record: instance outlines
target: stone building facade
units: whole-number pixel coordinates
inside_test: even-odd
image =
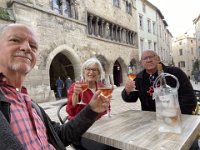
[[[197,57],[198,55],[197,59],[199,59],[200,53],[200,13],[193,21],[194,26],[195,24],[195,29],[196,43],[196,47]]]
[[[192,74],[193,69],[193,65],[195,61],[198,57],[198,55],[196,51],[196,39],[194,35],[191,35],[186,34],[179,36],[174,39],[172,45],[172,52],[174,63],[174,65],[180,68],[189,76],[193,75]]]
[[[155,51],[160,56],[161,60],[164,64],[168,65],[172,63],[172,54],[171,56],[172,50],[172,35],[168,29],[167,30],[168,25],[163,15],[159,9],[147,0],[137,0],[136,3],[137,13],[138,17],[138,33],[139,45],[139,55],[140,57],[142,52],[148,49],[151,49]]]
[[[35,67],[26,79],[25,84],[34,100],[38,102],[51,101],[55,100],[55,96],[54,92],[55,88],[55,81],[60,75],[63,80],[69,75],[75,81],[80,75],[80,68],[82,63],[90,57],[97,57],[101,62],[107,75],[112,75],[115,84],[118,86],[124,83],[127,78],[127,67],[132,59],[136,64],[138,61],[138,37],[137,32],[136,9],[134,6],[134,1],[130,0],[82,0],[6,0],[4,1],[0,1],[1,13],[0,11],[0,26],[14,22],[26,24],[33,27],[37,33],[39,38],[39,56]],[[1,16],[1,14],[7,15],[7,18]]]

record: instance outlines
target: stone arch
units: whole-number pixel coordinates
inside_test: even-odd
[[[74,80],[80,75],[80,64],[81,64],[79,56],[77,55],[73,49],[68,46],[64,44],[65,45],[61,45],[55,48],[48,56],[46,64],[46,70],[48,71],[49,77],[50,87],[52,91],[53,89],[56,94],[55,86],[55,82],[59,75],[64,82],[68,75],[69,76]],[[65,91],[67,90],[63,90],[63,96],[65,97],[67,92]]]
[[[110,65],[108,61],[105,57],[106,56],[100,55],[96,55],[96,57],[101,63],[105,72],[105,74],[108,74],[109,73],[109,69]]]

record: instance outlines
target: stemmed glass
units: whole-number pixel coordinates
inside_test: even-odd
[[[83,101],[83,95],[84,91],[86,91],[87,90],[89,86],[87,81],[85,79],[81,79],[78,83],[81,87],[82,91],[81,92],[81,101],[78,103],[77,104],[86,105],[88,104]]]
[[[135,79],[137,75],[137,71],[135,67],[133,66],[129,66],[128,69],[128,78],[132,80],[134,80]],[[133,91],[137,91],[139,90],[133,89]]]
[[[110,75],[108,75],[102,82],[102,84],[98,87],[98,91],[99,89],[101,91],[101,95],[107,98],[108,97],[111,95],[112,95],[112,94],[114,87],[112,79]],[[110,110],[110,104],[107,110],[108,115],[109,119],[111,117]],[[110,102],[110,99],[109,100]]]

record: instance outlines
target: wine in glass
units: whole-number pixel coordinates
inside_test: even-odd
[[[110,75],[108,75],[102,82],[102,84],[98,87],[98,91],[99,89],[101,91],[101,95],[107,98],[107,97],[111,96],[114,88],[113,82]],[[109,118],[111,117],[110,110],[110,106],[109,104],[108,110],[107,110]]]
[[[128,69],[128,78],[132,80],[134,80],[135,79],[137,75],[137,71],[135,67],[131,66],[129,66]],[[133,91],[139,91],[135,89],[134,89]]]
[[[77,83],[81,86],[81,91],[82,89],[81,94],[81,101],[77,104],[86,105],[88,104],[83,101],[83,95],[84,91],[86,91],[89,87],[88,82],[86,80],[82,79]]]

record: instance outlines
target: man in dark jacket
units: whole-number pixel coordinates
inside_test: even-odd
[[[44,111],[44,110],[31,100],[31,97],[28,95],[27,90],[23,85],[26,76],[36,64],[38,49],[38,42],[35,34],[31,28],[21,24],[11,24],[6,26],[0,30],[0,101],[0,149],[15,149],[20,150],[31,149],[56,150],[54,149],[63,150],[71,143],[78,140],[82,135],[95,121],[98,114],[105,111],[109,105],[109,100],[102,96],[100,96],[100,91],[97,91],[90,102],[76,117],[65,124],[61,125],[58,123],[52,121]]]
[[[125,85],[125,89],[122,92],[122,97],[124,101],[129,102],[135,102],[139,99],[141,102],[141,106],[143,111],[156,111],[155,104],[155,100],[152,99],[153,93],[153,83],[157,76],[158,76],[157,65],[159,63],[161,63],[159,57],[154,51],[150,50],[145,50],[147,51],[144,51],[141,57],[141,64],[144,68],[144,70],[140,72],[137,76],[134,81],[129,79],[127,81]],[[162,64],[164,72],[169,73],[174,75],[178,78],[180,85],[178,92],[179,103],[181,111],[184,114],[192,114],[196,107],[197,103],[193,90],[193,88],[185,73],[180,69],[176,67],[172,67],[166,66]],[[174,87],[176,83],[174,80],[167,80],[167,82],[170,86]],[[133,87],[137,89],[137,91],[133,91]],[[198,144],[195,145],[198,146]]]

